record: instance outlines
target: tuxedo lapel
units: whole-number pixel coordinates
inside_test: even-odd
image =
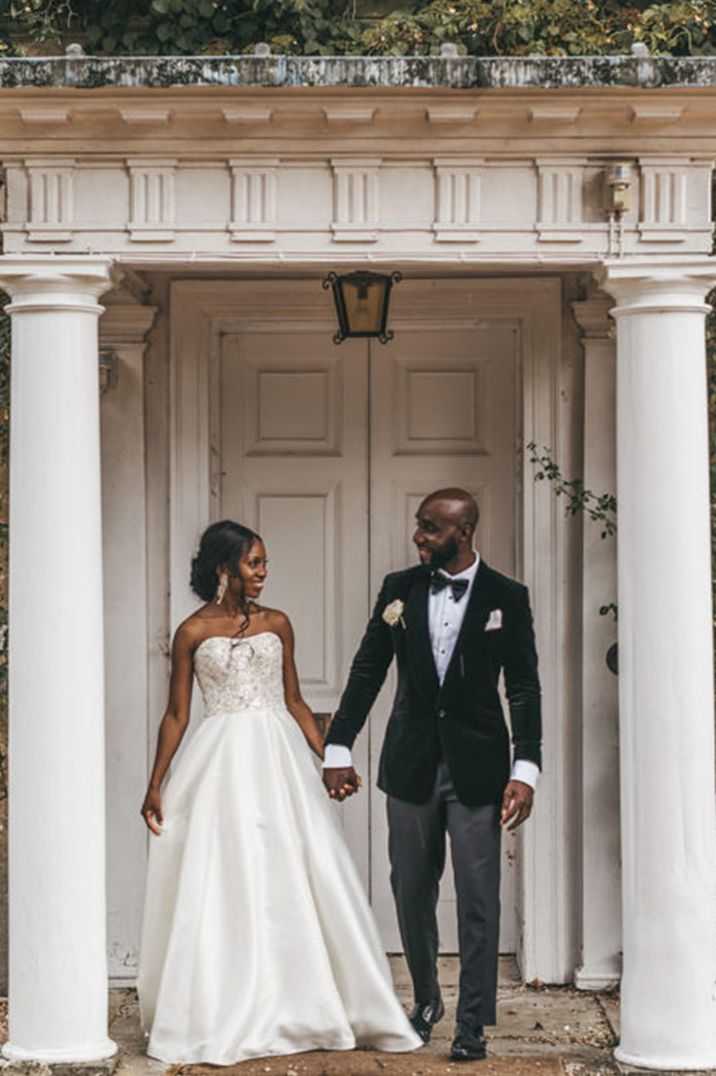
[[[405,637],[411,676],[415,683],[421,687],[426,694],[435,694],[439,687],[439,682],[430,640],[428,617],[429,572],[426,570],[419,573],[407,596],[404,613],[406,626]]]

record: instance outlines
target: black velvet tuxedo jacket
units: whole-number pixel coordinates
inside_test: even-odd
[[[527,759],[541,766],[541,709],[536,650],[527,588],[490,568],[481,559],[467,602],[463,623],[442,685],[438,678],[430,642],[428,622],[429,569],[421,565],[386,576],[350,673],[348,681],[325,742],[352,747],[385,679],[394,655],[397,661],[398,685],[380,757],[378,785],[385,793],[409,803],[422,804],[430,799],[440,758],[445,757],[459,800],[468,807],[500,802],[511,768],[509,736],[498,691],[498,680],[502,669],[509,706],[515,759]],[[404,603],[403,618],[391,627],[383,619],[384,608],[397,599]],[[502,622],[499,628],[485,631],[491,612],[497,610],[490,623]]]

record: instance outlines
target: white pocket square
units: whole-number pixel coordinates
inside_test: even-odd
[[[490,612],[490,614],[484,629],[486,632],[501,629],[502,627],[502,609],[495,609]]]

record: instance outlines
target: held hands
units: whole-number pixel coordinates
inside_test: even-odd
[[[163,819],[160,791],[149,788],[141,808],[141,814],[148,828],[157,836],[161,835],[161,827]]]
[[[500,821],[500,825],[509,831],[513,831],[529,817],[533,804],[534,792],[530,785],[524,782],[516,780],[509,780],[504,792]]]
[[[330,798],[337,799],[341,801],[357,792],[362,784],[362,780],[353,767],[328,767],[323,769],[323,782]]]

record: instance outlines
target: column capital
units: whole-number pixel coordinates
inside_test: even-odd
[[[587,298],[570,303],[575,318],[582,331],[582,339],[594,339],[601,340],[610,339],[613,335],[613,325],[609,316],[613,301],[611,297],[600,291],[596,291]]]
[[[116,303],[105,307],[99,326],[100,342],[101,346],[119,347],[126,345],[143,345],[146,337],[153,324],[159,307],[134,304]]]
[[[81,312],[100,314],[103,308],[97,303],[98,297],[113,286],[111,258],[89,255],[58,257],[53,255],[28,257],[10,255],[0,257],[0,287],[10,295],[12,302],[4,309],[13,314],[63,309]]]
[[[617,305],[610,312],[615,319],[627,314],[664,312],[707,313],[712,308],[704,302],[705,295],[716,285],[716,258],[674,258],[662,261],[653,258],[611,259],[604,261],[594,275],[600,287],[615,298]]]

